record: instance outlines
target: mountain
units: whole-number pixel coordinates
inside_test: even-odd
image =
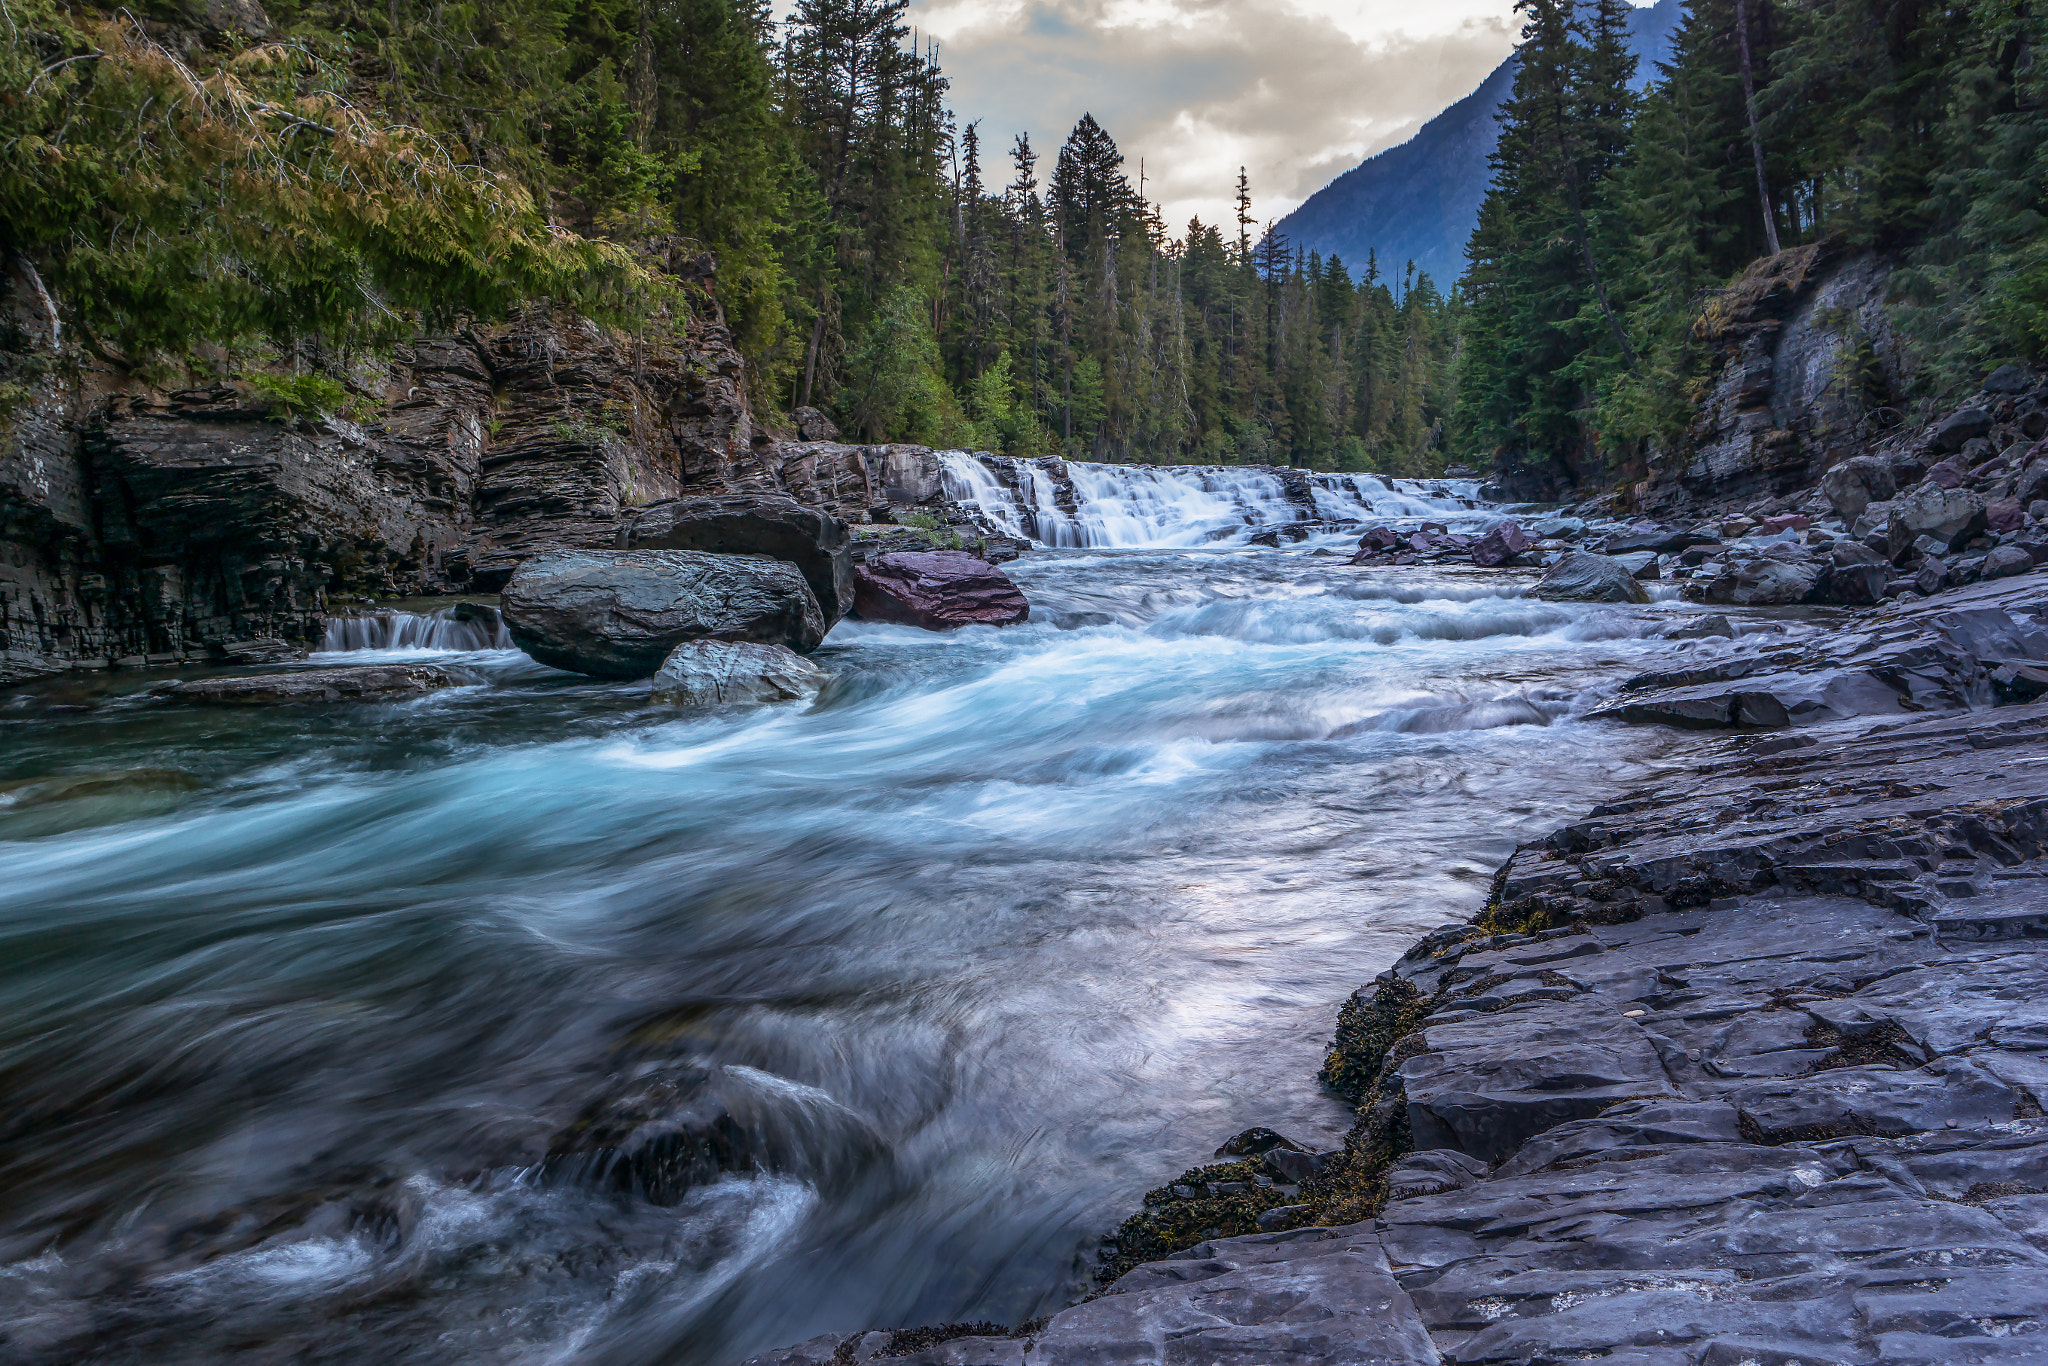
[[[1494,113],[1512,91],[1516,60],[1512,57],[1495,69],[1477,90],[1426,123],[1410,141],[1374,155],[1318,191],[1277,225],[1292,245],[1343,258],[1357,273],[1373,250],[1385,275],[1398,274],[1410,259],[1444,288],[1463,272],[1465,244],[1473,228],[1489,181],[1488,159],[1498,136]],[[1654,6],[1636,9],[1630,19],[1631,44],[1639,58],[1638,88],[1656,77],[1653,61],[1665,58],[1683,15],[1683,0],[1659,0]]]

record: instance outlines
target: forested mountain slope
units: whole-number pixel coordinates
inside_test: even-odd
[[[1318,191],[1277,225],[1298,246],[1360,264],[1375,254],[1383,271],[1398,272],[1410,261],[1444,287],[1463,273],[1465,248],[1490,180],[1488,160],[1499,135],[1495,115],[1513,90],[1516,63],[1512,57],[1495,69],[1477,90],[1430,120],[1408,141],[1374,155]],[[1666,57],[1684,11],[1683,0],[1662,0],[1630,16],[1630,48],[1640,59],[1635,82],[1639,90],[1657,76],[1653,63]]]

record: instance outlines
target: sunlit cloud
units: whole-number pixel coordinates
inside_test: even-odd
[[[1058,145],[1083,112],[1092,113],[1118,141],[1136,183],[1142,164],[1146,197],[1161,204],[1176,234],[1192,214],[1228,224],[1237,168],[1248,168],[1257,218],[1277,218],[1365,156],[1404,140],[1432,115],[1472,90],[1511,51],[1515,29],[1511,0],[1454,0],[1424,4],[1379,0],[931,0],[910,10],[922,36],[937,40],[960,122],[979,121],[992,185],[1009,178],[1002,159],[1017,132],[1029,132],[1047,173]]]

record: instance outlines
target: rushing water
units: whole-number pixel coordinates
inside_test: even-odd
[[[489,681],[404,703],[225,711],[168,707],[131,684],[57,684],[0,696],[0,1344],[10,1362],[722,1362],[828,1330],[1042,1314],[1079,1293],[1096,1240],[1141,1194],[1254,1123],[1334,1146],[1348,1118],[1313,1082],[1339,1001],[1429,927],[1471,913],[1508,850],[1656,763],[1670,735],[1581,720],[1594,687],[1682,647],[1653,636],[1685,608],[1543,604],[1512,573],[1347,567],[1325,541],[1293,548],[1039,553],[1010,567],[1035,604],[1029,625],[937,635],[847,621],[816,656],[837,678],[817,706],[688,715],[649,706],[646,684],[601,684],[545,670],[512,651],[361,650],[336,659],[456,659]],[[620,1074],[671,1084],[679,1113],[734,1116],[773,1171],[722,1176],[660,1205],[543,1156]]]
[[[1164,548],[1241,543],[1254,532],[1308,523],[1390,523],[1427,518],[1484,522],[1498,519],[1478,504],[1479,481],[1390,479],[1376,474],[1299,472],[1314,508],[1289,500],[1280,474],[1268,468],[1115,465],[989,457],[963,451],[939,452],[949,498],[977,510],[994,526],[1007,534],[1056,548]],[[1063,469],[1072,489],[1071,507],[1062,508],[1053,469]]]

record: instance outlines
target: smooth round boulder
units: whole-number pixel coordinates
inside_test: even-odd
[[[975,625],[1003,626],[1027,620],[1030,603],[1009,577],[990,563],[961,551],[896,552],[878,556],[856,570],[856,612],[862,619],[912,625],[933,631]]]
[[[727,555],[757,555],[792,563],[803,574],[829,627],[852,610],[854,596],[850,533],[844,523],[829,513],[777,495],[736,495],[657,502],[633,512],[621,530],[618,549],[688,550]]]
[[[652,700],[658,703],[701,708],[767,704],[815,697],[831,676],[784,645],[693,639],[674,648],[653,680]]]
[[[598,677],[633,678],[653,675],[678,644],[698,639],[774,643],[804,654],[820,645],[828,628],[805,578],[793,564],[763,557],[666,550],[607,552],[561,551],[522,563],[503,592],[503,616],[515,644],[542,664]]]
[[[1535,596],[1548,600],[1630,603],[1647,603],[1650,597],[1623,563],[1605,556],[1581,551],[1567,551],[1550,567],[1532,591]]]

